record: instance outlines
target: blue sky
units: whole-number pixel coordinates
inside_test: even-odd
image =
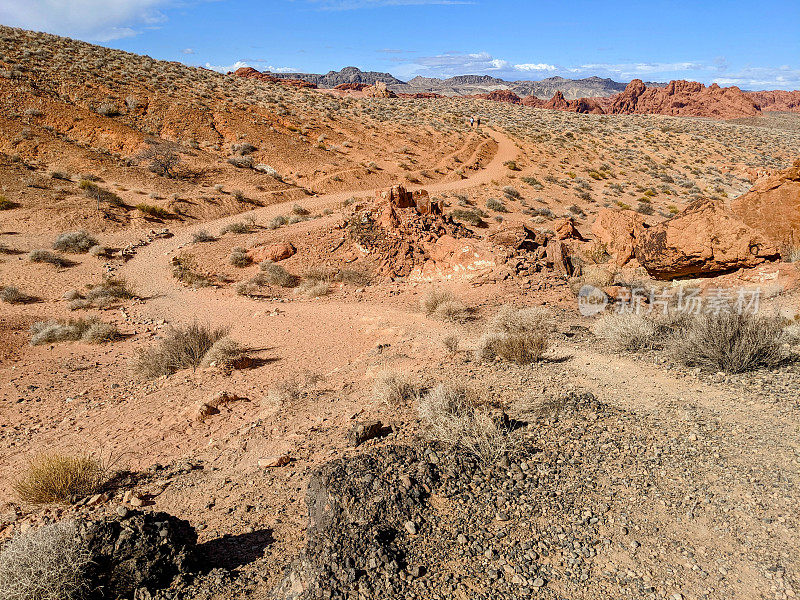
[[[367,70],[388,71],[405,80],[417,75],[444,77],[457,74],[487,74],[508,79],[540,79],[554,75],[575,78],[596,75],[627,81],[635,77],[653,81],[688,79],[752,89],[800,89],[800,0],[773,0],[760,3],[718,0],[587,1],[433,0],[27,0],[0,0],[0,23],[56,33],[158,58],[225,70],[245,64],[263,70],[322,72],[351,65]]]

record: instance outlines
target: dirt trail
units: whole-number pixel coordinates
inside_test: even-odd
[[[237,214],[212,221],[208,221],[179,230],[174,237],[155,241],[148,246],[139,250],[136,256],[125,265],[120,274],[133,285],[138,292],[145,296],[176,299],[178,295],[192,293],[198,296],[202,295],[201,290],[187,290],[171,277],[169,265],[170,255],[191,241],[193,234],[199,230],[220,228],[229,223],[241,220],[243,215]],[[497,152],[485,168],[465,179],[422,186],[408,186],[412,190],[423,187],[431,193],[449,192],[476,187],[500,178],[505,170],[504,163],[515,158],[519,151],[514,142],[504,134],[489,129],[488,134],[498,143]],[[378,190],[349,191],[307,198],[302,203],[305,208],[316,211],[338,204],[353,196],[372,196]],[[263,222],[284,213],[286,209],[286,203],[277,203],[248,212],[247,215]],[[226,312],[236,314],[226,297]]]

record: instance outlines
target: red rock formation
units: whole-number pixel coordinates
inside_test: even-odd
[[[290,87],[316,89],[317,85],[303,80],[279,78],[267,73],[263,73],[251,67],[242,67],[233,72],[227,74],[245,78],[255,79],[269,83],[277,83]]]
[[[545,108],[546,101],[539,98],[535,96],[528,96],[522,99],[522,104],[526,106],[537,108]]]
[[[363,90],[365,96],[376,98],[397,98],[396,94],[388,89],[385,83],[381,81],[377,81],[374,85],[365,87]]]
[[[368,84],[360,83],[344,83],[334,87],[333,89],[341,90],[345,90],[362,91],[370,86]]]
[[[635,79],[629,83],[625,90],[613,98],[608,112],[614,114],[658,114],[678,116],[694,116],[726,119],[753,116],[761,113],[759,106],[737,87],[721,88],[717,83],[707,87],[701,83],[688,81],[672,81],[664,88],[647,88],[641,80]]]
[[[640,214],[630,210],[616,210],[604,208],[599,211],[591,228],[592,232],[600,244],[605,244],[607,252],[612,256],[618,266],[624,266],[633,258],[636,239],[646,228],[643,219]]]
[[[512,91],[508,90],[495,90],[489,93],[473,95],[472,98],[503,102],[514,104],[522,104],[522,99]]]
[[[800,112],[800,91],[792,91],[775,90],[771,91],[765,91],[749,92],[745,94],[761,107],[761,111],[777,111]]]
[[[792,167],[760,180],[750,191],[731,202],[731,209],[744,223],[779,245],[800,246],[800,160],[797,160]]]
[[[528,96],[522,100],[522,105],[538,108],[542,108],[558,110],[581,113],[602,114],[606,113],[596,99],[588,98],[582,98],[570,101],[566,100],[561,91],[557,91],[551,100],[547,101],[542,100],[533,96]]]
[[[722,202],[708,199],[700,199],[688,206],[683,212],[636,235],[635,242],[635,256],[651,276],[660,279],[671,279],[679,277],[717,274],[745,267],[754,267],[768,260],[778,259],[779,249],[765,237],[747,225],[732,212],[727,210]]]

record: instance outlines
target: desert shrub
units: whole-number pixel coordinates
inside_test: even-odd
[[[321,297],[327,295],[330,291],[330,284],[325,281],[311,279],[311,280],[302,281],[295,290],[296,294],[309,298]]]
[[[58,235],[53,244],[53,249],[64,252],[77,253],[87,253],[92,246],[98,245],[98,241],[85,231],[76,231],[74,232],[66,232]]]
[[[491,198],[486,201],[486,205],[487,209],[505,213],[508,212],[507,206],[500,201],[494,198]]]
[[[109,300],[118,299],[129,299],[134,297],[135,295],[124,279],[110,277],[106,277],[99,284],[89,285],[87,294],[84,296],[91,301],[95,301],[105,299]]]
[[[300,205],[296,204],[292,206],[292,212],[294,215],[301,216],[306,216],[310,214],[310,211]]]
[[[241,156],[252,154],[257,148],[253,145],[249,143],[244,142],[242,143],[235,143],[231,145],[231,151],[235,154]]]
[[[258,279],[261,284],[266,285],[270,285],[284,287],[288,288],[295,287],[299,284],[299,277],[290,273],[283,267],[271,261],[266,260],[259,264],[260,271]]]
[[[102,201],[115,206],[125,207],[126,205],[124,201],[115,193],[104,189],[87,179],[82,179],[79,184],[79,187],[84,190],[84,194],[87,198],[97,201],[98,207]]]
[[[422,309],[427,315],[451,321],[461,321],[467,319],[469,315],[469,311],[465,305],[459,300],[455,296],[451,291],[437,288],[430,288],[423,296],[420,301],[420,305]]]
[[[280,179],[280,175],[279,175],[278,171],[269,165],[263,164],[256,164],[253,168],[257,171],[263,173],[276,179]]]
[[[535,188],[535,189],[540,190],[544,187],[540,181],[534,177],[521,177],[521,180],[525,183]]]
[[[216,241],[216,238],[204,230],[199,230],[201,231],[196,232],[192,235],[192,239],[193,243],[199,243]]]
[[[71,181],[71,178],[69,174],[59,171],[51,171],[49,174],[50,178],[53,179],[65,181]]]
[[[247,253],[246,249],[239,247],[233,248],[229,257],[229,263],[234,266],[240,268],[246,267],[252,264],[252,259]]]
[[[509,200],[513,200],[521,198],[521,195],[518,190],[512,186],[505,186],[503,189],[504,196]]]
[[[636,211],[642,214],[646,215],[650,215],[654,214],[655,210],[652,205],[648,202],[639,202],[637,206]]]
[[[784,261],[789,262],[795,263],[800,262],[800,246],[790,245],[786,245],[781,251],[781,256]]]
[[[334,280],[349,284],[360,286],[365,286],[370,285],[372,279],[369,273],[360,270],[352,269],[341,269],[334,275]]]
[[[10,304],[23,304],[30,301],[30,296],[22,292],[16,286],[2,286],[0,289],[0,301]]]
[[[416,396],[416,387],[410,383],[404,375],[395,371],[380,371],[376,377],[373,384],[372,393],[375,399],[392,407],[399,406],[409,401],[413,400]]]
[[[549,346],[549,333],[553,327],[550,313],[541,307],[531,307],[520,309],[504,305],[490,321],[486,331],[479,341],[476,351],[477,360],[490,361],[498,358],[523,365],[532,363],[541,359]]]
[[[39,504],[59,502],[69,502],[73,496],[83,497],[96,493],[105,479],[105,470],[101,462],[85,454],[76,456],[48,453],[35,456],[19,479],[12,485],[21,501]]]
[[[233,156],[228,158],[227,162],[237,168],[252,168],[254,163],[252,156]]]
[[[241,234],[245,234],[250,233],[251,229],[250,225],[243,221],[239,222],[235,222],[229,223],[222,227],[220,231],[220,235],[224,235],[227,233]]]
[[[205,356],[211,349],[215,343],[227,335],[227,330],[223,328],[215,328],[195,322],[188,325],[169,328],[156,346],[139,350],[134,363],[135,370],[145,377],[151,379],[166,375],[170,375],[184,368],[196,369],[202,362]]]
[[[94,257],[99,258],[108,257],[112,255],[112,251],[108,248],[107,248],[98,244],[93,246],[89,250],[89,254]]]
[[[31,345],[49,344],[68,341],[83,341],[89,343],[102,343],[110,341],[118,337],[118,333],[114,325],[102,322],[94,317],[77,319],[61,320],[38,321],[31,326]]]
[[[487,408],[479,405],[468,390],[439,384],[419,399],[418,406],[418,414],[425,427],[428,438],[469,452],[490,465],[502,456],[513,450],[514,443],[507,428],[498,424]]]
[[[231,370],[244,355],[245,351],[241,345],[237,342],[228,337],[223,337],[216,341],[204,355],[201,364],[204,367],[215,366],[227,370]]]
[[[286,217],[279,215],[270,220],[267,225],[267,228],[272,230],[277,229],[284,225],[286,225],[288,221],[287,221]]]
[[[773,367],[781,363],[786,357],[783,348],[785,337],[781,320],[775,317],[764,317],[745,312],[740,313],[723,311],[718,314],[708,314],[698,315],[676,333],[670,345],[670,353],[678,361],[688,366],[696,366],[706,369],[737,373],[753,370],[760,367]]]
[[[71,265],[72,261],[60,255],[48,250],[31,250],[28,254],[28,260],[32,262],[47,263],[60,267],[67,267]]]
[[[442,341],[444,347],[451,355],[455,355],[459,349],[460,339],[458,335],[454,334],[450,334],[445,337]]]
[[[477,227],[481,227],[486,225],[479,213],[473,210],[458,209],[454,209],[450,214],[451,217],[456,220]]]
[[[192,255],[187,254],[172,259],[172,273],[173,277],[185,284],[194,287],[205,287],[211,285],[211,279],[198,271],[196,261]]]
[[[180,156],[166,145],[152,145],[148,148],[138,155],[138,161],[145,161],[149,163],[148,167],[150,171],[158,175],[166,177],[174,177],[177,173],[181,160]]]
[[[60,521],[20,533],[5,544],[0,552],[0,600],[79,600],[91,591],[86,573],[92,561],[91,553],[78,535],[77,527],[74,521]]]
[[[104,116],[111,117],[119,115],[120,113],[119,109],[116,104],[110,101],[104,101],[99,105],[97,109],[97,113]]]
[[[604,340],[617,350],[636,351],[655,347],[659,340],[658,331],[653,321],[642,315],[634,313],[634,314],[607,315],[602,317],[594,324],[593,331],[596,336]]]
[[[171,213],[167,210],[161,207],[144,203],[140,203],[136,205],[136,209],[142,213],[149,216],[159,219],[166,219],[170,217]]]
[[[9,210],[15,208],[19,206],[19,204],[8,199],[4,196],[0,194],[0,210]]]
[[[503,163],[509,170],[514,171],[519,171],[521,170],[515,161],[511,160],[510,160]]]

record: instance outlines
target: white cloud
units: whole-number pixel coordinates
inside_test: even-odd
[[[526,63],[524,64],[518,64],[514,65],[514,69],[521,72],[554,72],[559,69],[554,65],[543,63]]]
[[[182,50],[182,53],[187,55],[191,55],[195,54],[195,53],[194,49],[190,48],[186,48]]]
[[[136,35],[138,27],[151,26],[163,22],[166,17],[158,9],[167,5],[171,0],[6,0],[0,4],[0,20],[3,24],[101,42]]]
[[[205,68],[223,73],[235,71],[240,68],[248,67],[252,66],[245,62],[241,61],[237,61],[230,65],[213,65],[207,62],[205,65]]]

